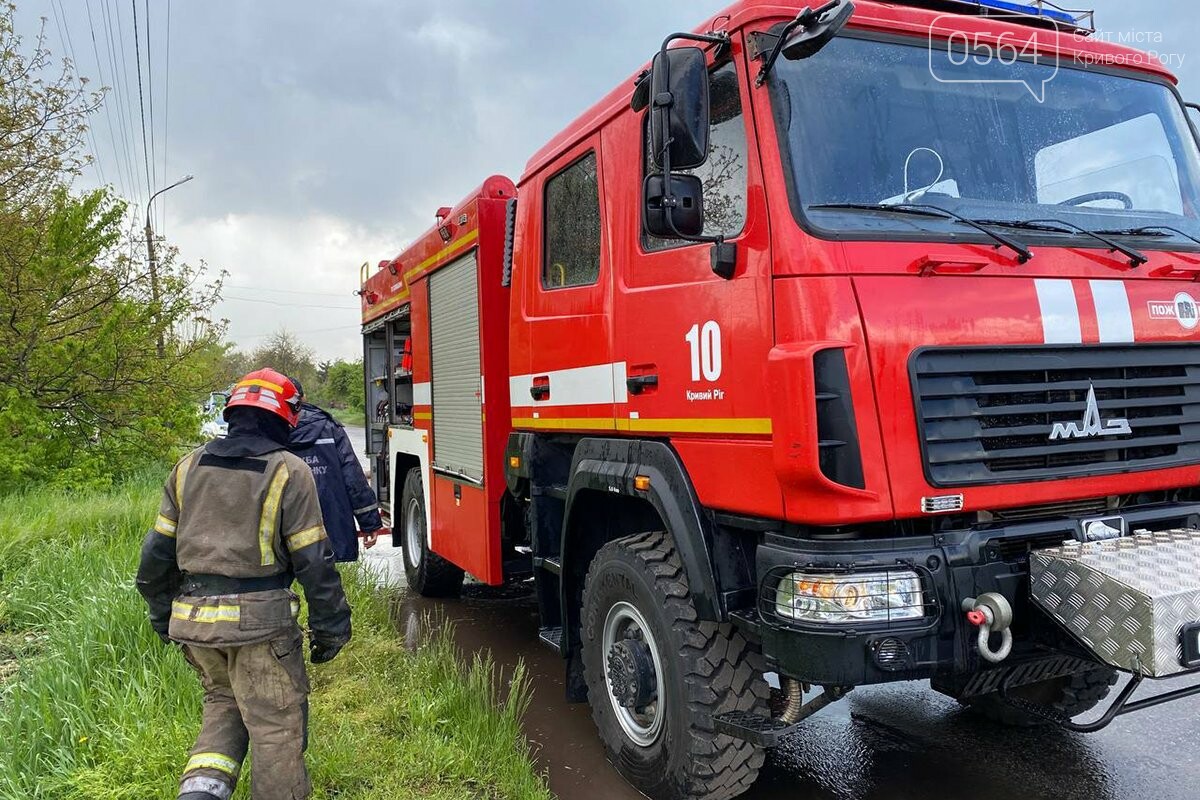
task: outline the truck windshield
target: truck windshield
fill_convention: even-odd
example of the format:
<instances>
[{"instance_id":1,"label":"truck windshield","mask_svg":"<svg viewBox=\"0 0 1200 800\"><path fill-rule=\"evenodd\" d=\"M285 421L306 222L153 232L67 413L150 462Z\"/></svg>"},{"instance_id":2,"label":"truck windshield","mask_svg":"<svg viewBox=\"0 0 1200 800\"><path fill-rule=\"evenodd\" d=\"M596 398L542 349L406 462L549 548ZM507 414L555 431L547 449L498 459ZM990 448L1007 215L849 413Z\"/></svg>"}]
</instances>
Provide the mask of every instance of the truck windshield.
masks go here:
<instances>
[{"instance_id":1,"label":"truck windshield","mask_svg":"<svg viewBox=\"0 0 1200 800\"><path fill-rule=\"evenodd\" d=\"M1200 233L1200 161L1195 137L1176 94L1163 83L1080 68L1064 56L1061 65L1024 62L979 64L964 58L950 82L936 73L925 41L912 45L841 36L812 59L779 62L770 80L787 170L791 173L792 202L806 223L819 234L890 237L898 234L943 239L964 231L954 220L868 208L905 203L935 205L974 220L1009 222L1056 219L1115 236L1156 236L1155 246L1194 248ZM1032 234L1013 229L1020 237L1081 237L1068 229L1060 234L1044 229ZM1044 88L1041 102L1032 93Z\"/></svg>"}]
</instances>

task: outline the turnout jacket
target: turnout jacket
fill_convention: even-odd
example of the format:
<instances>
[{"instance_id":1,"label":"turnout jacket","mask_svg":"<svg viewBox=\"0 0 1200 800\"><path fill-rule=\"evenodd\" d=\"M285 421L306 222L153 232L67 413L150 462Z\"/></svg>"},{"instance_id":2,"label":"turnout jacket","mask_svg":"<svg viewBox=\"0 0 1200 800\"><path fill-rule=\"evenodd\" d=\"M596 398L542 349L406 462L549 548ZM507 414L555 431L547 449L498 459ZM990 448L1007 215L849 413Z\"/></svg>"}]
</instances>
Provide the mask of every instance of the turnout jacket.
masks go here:
<instances>
[{"instance_id":1,"label":"turnout jacket","mask_svg":"<svg viewBox=\"0 0 1200 800\"><path fill-rule=\"evenodd\" d=\"M337 561L355 561L360 554L355 522L363 532L375 531L382 527L377 499L367 480L345 429L325 411L316 406L306 403L302 406L298 425L291 433L288 449L309 464L316 481L325 527Z\"/></svg>"},{"instance_id":2,"label":"turnout jacket","mask_svg":"<svg viewBox=\"0 0 1200 800\"><path fill-rule=\"evenodd\" d=\"M186 455L170 472L155 524L144 540L136 584L149 605L151 622L156 632L175 641L202 646L244 645L272 639L295 625L300 602L290 588L294 578L302 585L309 607L309 622L314 639L338 645L350 639L350 611L326 536L313 476L305 463L275 443L251 436L245 441L217 440Z\"/></svg>"}]
</instances>

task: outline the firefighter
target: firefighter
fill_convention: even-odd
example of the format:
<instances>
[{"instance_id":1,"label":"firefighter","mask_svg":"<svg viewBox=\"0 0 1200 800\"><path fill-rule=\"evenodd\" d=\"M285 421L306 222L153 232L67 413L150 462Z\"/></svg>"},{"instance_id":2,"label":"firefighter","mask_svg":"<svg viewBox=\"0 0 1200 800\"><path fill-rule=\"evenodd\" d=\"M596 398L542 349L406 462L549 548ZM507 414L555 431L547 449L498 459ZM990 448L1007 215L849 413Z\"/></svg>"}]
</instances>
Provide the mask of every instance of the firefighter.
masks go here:
<instances>
[{"instance_id":1,"label":"firefighter","mask_svg":"<svg viewBox=\"0 0 1200 800\"><path fill-rule=\"evenodd\" d=\"M343 426L321 408L305 401L304 391L299 381L293 378L292 383L296 386L301 402L299 422L290 435L289 450L304 460L312 470L316 482L325 526L337 562L357 561L359 552L355 521L362 533L364 547L368 549L374 546L379 536L385 534L376 497L354 452L353 446Z\"/></svg>"},{"instance_id":2,"label":"firefighter","mask_svg":"<svg viewBox=\"0 0 1200 800\"><path fill-rule=\"evenodd\" d=\"M312 663L329 662L351 637L350 611L324 530L314 477L304 462L286 450L289 433L298 420L300 400L294 385L283 374L263 368L237 382L224 412L230 432L185 456L170 473L157 519L143 546L137 584L149 607L151 624L164 642L177 642L200 677L204 690L203 725L181 778L180 800L229 800L249 746L254 750L250 793L255 800L309 798L311 787L302 755L307 746L308 684L297 617L299 601L289 586L299 580L308 601Z\"/></svg>"}]
</instances>

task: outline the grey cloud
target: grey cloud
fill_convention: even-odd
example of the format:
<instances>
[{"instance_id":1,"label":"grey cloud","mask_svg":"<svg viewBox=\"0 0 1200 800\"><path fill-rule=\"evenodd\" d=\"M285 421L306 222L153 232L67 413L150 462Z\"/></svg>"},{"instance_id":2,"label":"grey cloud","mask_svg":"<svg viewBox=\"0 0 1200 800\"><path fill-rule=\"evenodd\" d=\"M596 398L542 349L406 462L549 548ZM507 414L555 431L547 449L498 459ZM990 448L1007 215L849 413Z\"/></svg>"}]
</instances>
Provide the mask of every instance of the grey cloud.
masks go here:
<instances>
[{"instance_id":1,"label":"grey cloud","mask_svg":"<svg viewBox=\"0 0 1200 800\"><path fill-rule=\"evenodd\" d=\"M548 137L644 61L664 32L704 13L694 4L684 2L592 5L470 2L443 6L413 2L343 2L335 6L310 1L293 3L176 3L174 56L182 66L173 76L173 97L188 97L171 130L173 160L205 175L206 194L174 199L175 206L191 214L332 212L381 226L417 219L423 224L437 205L454 200L492 172L519 173L527 157Z\"/></svg>"},{"instance_id":2,"label":"grey cloud","mask_svg":"<svg viewBox=\"0 0 1200 800\"><path fill-rule=\"evenodd\" d=\"M604 3L464 0L444 4L399 0L173 0L171 25L169 177L191 171L197 181L168 195L167 236L178 239L190 261L204 258L233 273L232 283L346 293L357 283L357 264L383 258L427 227L437 206L455 202L488 175L501 172L517 179L530 155L572 119L643 65L669 31L689 28L726 5L722 0L614 0ZM1200 19L1191 0L1092 0L1104 32L1160 31L1163 41L1144 48L1185 55L1180 72L1183 94L1200 101ZM284 322L295 328L296 315L267 304L255 309L229 304L235 334L256 335ZM83 2L63 2L82 70L95 75ZM39 15L50 17L50 44L59 51L49 0L22 0L19 24L32 33ZM321 351L352 357L356 351L352 327L334 347L324 332L309 341ZM334 230L343 244L301 252L295 245ZM112 159L105 121L94 121L102 161ZM155 32L162 35L165 3L150 0ZM164 113L163 73L155 74L157 119ZM162 65L162 41L156 38L155 62ZM252 220L255 224L223 225L225 219ZM314 329L336 325L317 318ZM90 0L94 18L101 0Z\"/></svg>"}]
</instances>

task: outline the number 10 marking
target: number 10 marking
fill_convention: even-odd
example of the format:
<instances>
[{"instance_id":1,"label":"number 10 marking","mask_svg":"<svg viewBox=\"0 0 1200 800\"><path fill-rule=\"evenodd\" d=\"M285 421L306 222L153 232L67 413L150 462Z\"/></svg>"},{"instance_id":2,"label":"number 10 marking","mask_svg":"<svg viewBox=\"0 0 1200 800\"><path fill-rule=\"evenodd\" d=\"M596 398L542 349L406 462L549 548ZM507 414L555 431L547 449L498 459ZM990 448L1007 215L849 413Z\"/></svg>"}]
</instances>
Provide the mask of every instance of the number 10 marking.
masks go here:
<instances>
[{"instance_id":1,"label":"number 10 marking","mask_svg":"<svg viewBox=\"0 0 1200 800\"><path fill-rule=\"evenodd\" d=\"M701 377L710 382L719 380L722 371L721 330L719 324L711 319L701 327L698 323L693 325L684 338L690 344L691 358L691 381L700 381Z\"/></svg>"}]
</instances>

